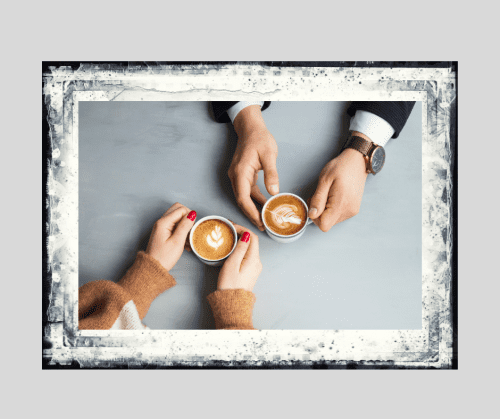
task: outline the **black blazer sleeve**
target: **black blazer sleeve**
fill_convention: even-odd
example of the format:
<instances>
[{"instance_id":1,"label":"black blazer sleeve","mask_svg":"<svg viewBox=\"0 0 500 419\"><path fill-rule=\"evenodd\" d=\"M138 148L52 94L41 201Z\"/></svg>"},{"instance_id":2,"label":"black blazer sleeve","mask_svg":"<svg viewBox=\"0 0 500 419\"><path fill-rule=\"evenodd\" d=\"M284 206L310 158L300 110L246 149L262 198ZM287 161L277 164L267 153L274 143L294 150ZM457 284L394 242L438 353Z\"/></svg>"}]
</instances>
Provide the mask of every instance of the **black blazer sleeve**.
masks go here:
<instances>
[{"instance_id":1,"label":"black blazer sleeve","mask_svg":"<svg viewBox=\"0 0 500 419\"><path fill-rule=\"evenodd\" d=\"M216 121L221 123L230 122L230 119L227 113L227 110L238 102L236 101L232 102L226 101L212 101L211 104L214 115ZM262 110L267 109L270 105L271 101L265 101Z\"/></svg>"},{"instance_id":2,"label":"black blazer sleeve","mask_svg":"<svg viewBox=\"0 0 500 419\"><path fill-rule=\"evenodd\" d=\"M352 117L357 110L361 110L370 112L384 119L393 127L395 131L392 138L397 138L404 126L416 102L404 101L356 101L351 103L347 111L348 115Z\"/></svg>"}]
</instances>

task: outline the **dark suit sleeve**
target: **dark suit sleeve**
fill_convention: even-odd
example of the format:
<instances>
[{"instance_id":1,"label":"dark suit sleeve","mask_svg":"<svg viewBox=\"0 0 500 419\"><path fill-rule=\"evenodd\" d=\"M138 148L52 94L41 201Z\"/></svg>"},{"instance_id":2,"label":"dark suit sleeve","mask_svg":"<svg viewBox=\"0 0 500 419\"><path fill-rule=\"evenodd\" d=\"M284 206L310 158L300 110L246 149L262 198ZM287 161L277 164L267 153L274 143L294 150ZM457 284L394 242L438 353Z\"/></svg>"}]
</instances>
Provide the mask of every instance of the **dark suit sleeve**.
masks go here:
<instances>
[{"instance_id":1,"label":"dark suit sleeve","mask_svg":"<svg viewBox=\"0 0 500 419\"><path fill-rule=\"evenodd\" d=\"M347 111L348 115L352 117L357 110L361 110L370 112L382 118L386 121L393 127L395 131L392 138L397 138L404 126L416 102L404 101L356 101L351 103Z\"/></svg>"},{"instance_id":2,"label":"dark suit sleeve","mask_svg":"<svg viewBox=\"0 0 500 419\"><path fill-rule=\"evenodd\" d=\"M225 101L212 101L211 104L214 115L216 121L221 123L230 122L230 119L227 113L227 110L238 102L237 101L233 102ZM271 101L265 101L263 106L262 111L266 109L270 106Z\"/></svg>"}]
</instances>

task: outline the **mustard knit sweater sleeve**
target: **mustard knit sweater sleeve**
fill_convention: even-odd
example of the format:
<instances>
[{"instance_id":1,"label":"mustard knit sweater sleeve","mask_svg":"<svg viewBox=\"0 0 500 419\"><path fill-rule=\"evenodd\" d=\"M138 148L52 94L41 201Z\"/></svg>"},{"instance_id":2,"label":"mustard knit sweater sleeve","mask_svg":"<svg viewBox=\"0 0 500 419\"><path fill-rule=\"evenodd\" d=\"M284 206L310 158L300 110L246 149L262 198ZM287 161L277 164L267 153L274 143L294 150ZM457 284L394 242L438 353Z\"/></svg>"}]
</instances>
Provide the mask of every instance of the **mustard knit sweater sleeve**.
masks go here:
<instances>
[{"instance_id":1,"label":"mustard knit sweater sleeve","mask_svg":"<svg viewBox=\"0 0 500 419\"><path fill-rule=\"evenodd\" d=\"M159 294L176 285L176 281L162 265L155 259L143 252L139 252L134 263L121 280L116 283L111 281L101 280L88 283L79 288L79 328L94 330L99 329L124 330L145 329L142 320L146 315L152 302ZM255 296L250 292L242 290L224 290L214 292L208 296L213 312L217 329L253 329L251 319Z\"/></svg>"}]
</instances>

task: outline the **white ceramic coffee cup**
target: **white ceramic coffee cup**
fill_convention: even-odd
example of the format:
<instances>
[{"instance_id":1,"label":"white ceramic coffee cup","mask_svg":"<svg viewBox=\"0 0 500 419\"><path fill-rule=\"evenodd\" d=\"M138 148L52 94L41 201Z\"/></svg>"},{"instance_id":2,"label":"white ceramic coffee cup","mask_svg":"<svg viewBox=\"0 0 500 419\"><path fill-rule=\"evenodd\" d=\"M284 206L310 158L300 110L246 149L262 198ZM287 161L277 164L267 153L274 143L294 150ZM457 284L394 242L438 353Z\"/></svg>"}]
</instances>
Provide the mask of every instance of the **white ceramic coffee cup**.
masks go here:
<instances>
[{"instance_id":1,"label":"white ceramic coffee cup","mask_svg":"<svg viewBox=\"0 0 500 419\"><path fill-rule=\"evenodd\" d=\"M298 196L294 194L290 193L280 193L273 196L267 200L263 207L261 212L262 220L264 224L266 231L270 238L280 243L290 243L295 241L299 239L303 234L307 226L308 225L313 222L311 219L307 218L306 222L300 231L292 235L281 235L271 230L266 223L264 215L268 204L276 198L280 196L290 196L294 197L302 202L306 210L306 214L308 214L308 207L304 200Z\"/></svg>"},{"instance_id":2,"label":"white ceramic coffee cup","mask_svg":"<svg viewBox=\"0 0 500 419\"><path fill-rule=\"evenodd\" d=\"M224 262L234 250L237 244L238 237L236 230L233 225L230 221L223 217L217 216L208 216L201 219L195 223L190 232L189 238L189 242L192 250L195 255L204 263L211 266L221 266ZM194 232L200 223L204 222L209 220L219 220L223 222L229 226L233 232L234 236L234 244L230 252L224 258L216 260L212 260L206 259L199 255L194 246L192 240Z\"/></svg>"}]
</instances>

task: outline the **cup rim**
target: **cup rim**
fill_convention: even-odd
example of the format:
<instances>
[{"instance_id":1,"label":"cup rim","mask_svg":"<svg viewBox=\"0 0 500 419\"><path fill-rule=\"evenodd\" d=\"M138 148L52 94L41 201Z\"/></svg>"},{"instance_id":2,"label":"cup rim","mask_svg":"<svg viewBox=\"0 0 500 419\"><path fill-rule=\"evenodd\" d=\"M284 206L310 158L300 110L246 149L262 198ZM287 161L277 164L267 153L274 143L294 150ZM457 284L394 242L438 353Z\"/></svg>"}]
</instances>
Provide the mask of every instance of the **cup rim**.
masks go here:
<instances>
[{"instance_id":1,"label":"cup rim","mask_svg":"<svg viewBox=\"0 0 500 419\"><path fill-rule=\"evenodd\" d=\"M306 214L306 221L303 227L297 232L291 235L282 235L271 230L266 223L264 215L264 212L267 206L274 198L285 195L292 196L300 200L304 204L306 211L307 215L309 210L305 201L299 196L295 194L291 193L283 192L284 193L279 193L275 195L268 199L262 208L261 213L262 220L265 227L268 232L278 237L287 238L291 238L303 232L307 225L308 225L307 220L308 218Z\"/></svg>"},{"instance_id":2,"label":"cup rim","mask_svg":"<svg viewBox=\"0 0 500 419\"><path fill-rule=\"evenodd\" d=\"M190 231L189 237L189 241L191 248L195 255L204 261L211 262L218 262L223 260L229 257L232 253L237 245L238 237L237 233L235 228L229 220L223 217L215 215L207 216L202 218L196 222L193 226ZM193 234L195 230L198 225L205 221L212 220L214 219L219 220L224 222L230 227L233 232L235 240L233 246L231 250L225 257L218 259L207 259L203 257L196 251L192 241Z\"/></svg>"}]
</instances>

